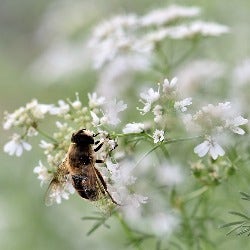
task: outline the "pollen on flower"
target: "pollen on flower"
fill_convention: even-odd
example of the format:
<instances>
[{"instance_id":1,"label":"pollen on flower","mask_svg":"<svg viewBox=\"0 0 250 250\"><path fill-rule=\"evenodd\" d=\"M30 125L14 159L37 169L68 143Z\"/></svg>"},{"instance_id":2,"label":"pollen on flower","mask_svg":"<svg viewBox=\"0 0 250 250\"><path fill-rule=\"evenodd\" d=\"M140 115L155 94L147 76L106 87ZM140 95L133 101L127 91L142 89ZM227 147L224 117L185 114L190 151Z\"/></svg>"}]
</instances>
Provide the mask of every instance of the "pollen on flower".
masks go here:
<instances>
[{"instance_id":1,"label":"pollen on flower","mask_svg":"<svg viewBox=\"0 0 250 250\"><path fill-rule=\"evenodd\" d=\"M159 130L157 128L153 134L154 143L162 142L164 139L164 131L163 130Z\"/></svg>"}]
</instances>

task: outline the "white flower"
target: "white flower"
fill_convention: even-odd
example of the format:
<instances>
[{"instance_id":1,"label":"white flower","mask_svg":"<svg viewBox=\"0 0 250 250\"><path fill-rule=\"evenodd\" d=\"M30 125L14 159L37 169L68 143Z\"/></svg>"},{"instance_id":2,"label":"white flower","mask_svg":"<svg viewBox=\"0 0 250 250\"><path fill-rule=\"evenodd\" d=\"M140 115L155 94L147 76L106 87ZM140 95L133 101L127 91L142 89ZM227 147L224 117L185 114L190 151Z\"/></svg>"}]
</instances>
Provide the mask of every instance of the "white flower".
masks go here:
<instances>
[{"instance_id":1,"label":"white flower","mask_svg":"<svg viewBox=\"0 0 250 250\"><path fill-rule=\"evenodd\" d=\"M102 96L98 97L96 92L95 92L91 94L89 93L88 92L89 106L92 109L99 107L105 103L105 97Z\"/></svg>"},{"instance_id":2,"label":"white flower","mask_svg":"<svg viewBox=\"0 0 250 250\"><path fill-rule=\"evenodd\" d=\"M153 110L153 114L155 115L154 120L156 123L157 123L161 122L163 118L162 113L163 115L163 111L162 111L163 109L161 105L156 105Z\"/></svg>"},{"instance_id":3,"label":"white flower","mask_svg":"<svg viewBox=\"0 0 250 250\"><path fill-rule=\"evenodd\" d=\"M178 80L175 76L173 79L172 78L170 82L168 79L164 79L163 86L163 92L167 93L170 92L176 88L176 84Z\"/></svg>"},{"instance_id":4,"label":"white flower","mask_svg":"<svg viewBox=\"0 0 250 250\"><path fill-rule=\"evenodd\" d=\"M163 130L159 130L157 128L153 134L154 143L156 143L160 142L164 140L164 131Z\"/></svg>"},{"instance_id":5,"label":"white flower","mask_svg":"<svg viewBox=\"0 0 250 250\"><path fill-rule=\"evenodd\" d=\"M141 18L140 23L143 26L149 26L153 25L158 26L163 25L170 22L180 18L192 17L196 16L200 13L200 9L196 7L187 7L181 6L173 5L166 8L165 8L154 10L150 12Z\"/></svg>"},{"instance_id":6,"label":"white flower","mask_svg":"<svg viewBox=\"0 0 250 250\"><path fill-rule=\"evenodd\" d=\"M134 168L133 164L132 164L129 162L128 162L124 164L113 163L109 160L107 160L106 165L111 174L111 179L116 185L125 187L134 183L136 179L133 175L132 177L132 172Z\"/></svg>"},{"instance_id":7,"label":"white flower","mask_svg":"<svg viewBox=\"0 0 250 250\"><path fill-rule=\"evenodd\" d=\"M241 135L245 134L245 131L242 129L238 127L242 125L249 123L247 122L249 121L241 116L237 116L239 117L236 117L232 119L226 120L226 124L225 127L229 128L231 131L237 134Z\"/></svg>"},{"instance_id":8,"label":"white flower","mask_svg":"<svg viewBox=\"0 0 250 250\"><path fill-rule=\"evenodd\" d=\"M48 169L43 165L41 161L39 161L39 165L34 168L33 172L37 174L38 174L38 178L41 182L41 186L45 183L49 182L51 180L52 176L52 174L48 172Z\"/></svg>"},{"instance_id":9,"label":"white flower","mask_svg":"<svg viewBox=\"0 0 250 250\"><path fill-rule=\"evenodd\" d=\"M192 98L190 97L188 98L186 98L180 101L176 101L174 105L174 108L177 110L181 110L179 111L183 112L187 111L187 106L191 105L192 103Z\"/></svg>"},{"instance_id":10,"label":"white flower","mask_svg":"<svg viewBox=\"0 0 250 250\"><path fill-rule=\"evenodd\" d=\"M125 110L127 108L127 104L126 104L122 101L117 102L116 100L115 100L108 103L107 103L105 111L106 111L103 118L106 123L113 125L117 125L120 121L120 119L118 117L118 113Z\"/></svg>"},{"instance_id":11,"label":"white flower","mask_svg":"<svg viewBox=\"0 0 250 250\"><path fill-rule=\"evenodd\" d=\"M148 200L148 197L137 194L133 194L129 196L128 197L128 198L126 202L126 205L132 206L134 208L140 208L138 207L142 204L146 204Z\"/></svg>"},{"instance_id":12,"label":"white flower","mask_svg":"<svg viewBox=\"0 0 250 250\"><path fill-rule=\"evenodd\" d=\"M61 100L59 100L58 103L58 104L60 106L56 107L53 108L49 110L51 111L49 111L51 115L63 115L67 113L69 113L67 112L71 109L70 108L69 104L65 103L65 101Z\"/></svg>"},{"instance_id":13,"label":"white flower","mask_svg":"<svg viewBox=\"0 0 250 250\"><path fill-rule=\"evenodd\" d=\"M90 111L90 114L92 118L92 124L96 126L98 126L100 123L100 118L92 111Z\"/></svg>"},{"instance_id":14,"label":"white flower","mask_svg":"<svg viewBox=\"0 0 250 250\"><path fill-rule=\"evenodd\" d=\"M136 108L140 111L141 111L141 114L145 114L150 111L151 107L152 104L160 98L159 88L158 91L154 91L153 88L150 88L145 94L144 92L140 93L141 100L140 98L140 100L144 105L143 109Z\"/></svg>"},{"instance_id":15,"label":"white flower","mask_svg":"<svg viewBox=\"0 0 250 250\"><path fill-rule=\"evenodd\" d=\"M53 190L49 190L51 191L48 196L46 200L46 205L49 206L53 204L54 203L60 204L62 201L62 199L68 200L69 199L69 195L74 193L75 191L74 187L73 187L71 182L68 177L68 179L64 185L56 185L54 189Z\"/></svg>"},{"instance_id":16,"label":"white flower","mask_svg":"<svg viewBox=\"0 0 250 250\"><path fill-rule=\"evenodd\" d=\"M157 178L160 183L171 186L177 185L183 182L184 178L182 171L180 167L174 165L164 164L165 165L161 165L158 169L157 167Z\"/></svg>"},{"instance_id":17,"label":"white flower","mask_svg":"<svg viewBox=\"0 0 250 250\"><path fill-rule=\"evenodd\" d=\"M249 58L245 59L245 60L238 64L234 70L233 75L233 80L236 84L243 85L248 84L250 81L250 60Z\"/></svg>"},{"instance_id":18,"label":"white flower","mask_svg":"<svg viewBox=\"0 0 250 250\"><path fill-rule=\"evenodd\" d=\"M16 154L14 155L18 156L18 157L22 155L24 149L25 150L30 151L32 147L31 145L22 139L20 135L16 134L13 134L11 141L7 142L4 146L4 152L7 153L12 156L12 155Z\"/></svg>"},{"instance_id":19,"label":"white flower","mask_svg":"<svg viewBox=\"0 0 250 250\"><path fill-rule=\"evenodd\" d=\"M163 213L164 212L156 214L152 217L152 224L151 222L153 232L157 235L160 236L168 236L175 230L179 223L179 221L177 217L171 214Z\"/></svg>"},{"instance_id":20,"label":"white flower","mask_svg":"<svg viewBox=\"0 0 250 250\"><path fill-rule=\"evenodd\" d=\"M143 123L128 123L123 130L124 135L125 134L134 133L139 133L143 132L144 128L145 127Z\"/></svg>"},{"instance_id":21,"label":"white flower","mask_svg":"<svg viewBox=\"0 0 250 250\"><path fill-rule=\"evenodd\" d=\"M158 100L160 96L159 91L158 89L158 91L154 91L153 88L151 88L146 92L148 93L141 93L140 96L144 102L145 101L147 103L152 103Z\"/></svg>"},{"instance_id":22,"label":"white flower","mask_svg":"<svg viewBox=\"0 0 250 250\"><path fill-rule=\"evenodd\" d=\"M215 160L219 157L217 156L222 156L226 153L225 152L222 148L215 140L210 137L208 137L204 142L198 145L194 148L194 152L200 157L202 157L206 155L209 152L212 158Z\"/></svg>"}]
</instances>

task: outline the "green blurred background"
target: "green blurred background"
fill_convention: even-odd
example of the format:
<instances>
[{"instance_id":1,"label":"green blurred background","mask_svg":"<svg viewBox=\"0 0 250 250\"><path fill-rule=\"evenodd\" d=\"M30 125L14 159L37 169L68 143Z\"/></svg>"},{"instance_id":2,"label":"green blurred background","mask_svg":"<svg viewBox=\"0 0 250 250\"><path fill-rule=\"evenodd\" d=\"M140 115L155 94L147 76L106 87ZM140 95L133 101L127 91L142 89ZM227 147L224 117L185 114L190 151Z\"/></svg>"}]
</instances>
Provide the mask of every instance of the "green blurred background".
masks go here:
<instances>
[{"instance_id":1,"label":"green blurred background","mask_svg":"<svg viewBox=\"0 0 250 250\"><path fill-rule=\"evenodd\" d=\"M45 207L43 200L44 198L45 188L41 189L38 181L32 171L42 156L42 151L38 150L31 153L25 152L22 158L11 157L1 152L0 185L0 249L13 250L18 249L58 249L62 250L73 249L130 249L130 247L125 247L126 240L119 225L112 218L109 222L113 230L102 228L88 238L86 234L90 227L91 223L81 220L82 216L92 215L93 211L92 206L75 195L68 201L63 202L60 206ZM43 84L39 81L32 78L28 72L28 67L40 54L44 48L35 38L35 34L43 15L51 1L45 0L41 1L23 0L16 1L0 0L0 9L0 112L2 117L4 110L12 111L28 102L33 98L37 98L41 103L55 103L58 99L73 98L76 91L83 97L95 88L96 77L91 71L58 80L50 84ZM232 33L221 38L212 40L207 43L205 53L208 57L225 61L230 65L234 64L250 55L250 30L249 26L250 20L250 1L246 0L206 0L165 1L156 0L152 1L148 0L127 1L109 0L92 0L92 2L81 0L86 3L86 13L81 13L88 18L85 27L86 37L90 31L90 27L99 21L116 14L132 12L142 14L153 8L157 8L174 3L190 6L194 5L202 7L202 19L217 22L227 25L232 28ZM238 196L237 191L242 190L247 191L248 185L247 179L238 185L233 187L228 184L228 204L220 201L227 201L227 197L218 197L214 202L215 210L224 206L225 215L228 209L237 209ZM216 249L246 249L250 248L249 238L225 238L225 242ZM7 131L0 130L1 149L10 135ZM225 232L216 232L214 241L217 237Z\"/></svg>"}]
</instances>

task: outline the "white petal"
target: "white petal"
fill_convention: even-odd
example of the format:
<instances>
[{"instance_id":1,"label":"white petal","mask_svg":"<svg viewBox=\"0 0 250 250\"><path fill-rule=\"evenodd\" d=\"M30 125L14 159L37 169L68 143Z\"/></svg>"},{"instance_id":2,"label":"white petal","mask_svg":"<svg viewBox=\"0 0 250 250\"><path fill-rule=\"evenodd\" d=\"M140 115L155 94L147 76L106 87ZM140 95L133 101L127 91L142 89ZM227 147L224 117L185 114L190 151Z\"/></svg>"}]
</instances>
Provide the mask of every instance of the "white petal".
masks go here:
<instances>
[{"instance_id":1,"label":"white petal","mask_svg":"<svg viewBox=\"0 0 250 250\"><path fill-rule=\"evenodd\" d=\"M225 152L220 145L215 142L214 143L214 144L211 148L210 146L210 151L209 151L212 158L215 160L219 157L217 156L222 156L226 153Z\"/></svg>"},{"instance_id":2,"label":"white petal","mask_svg":"<svg viewBox=\"0 0 250 250\"><path fill-rule=\"evenodd\" d=\"M207 141L205 141L202 143L198 145L194 148L194 152L197 154L198 154L199 157L202 157L206 155L209 150L210 145L209 141L205 140Z\"/></svg>"},{"instance_id":3,"label":"white petal","mask_svg":"<svg viewBox=\"0 0 250 250\"><path fill-rule=\"evenodd\" d=\"M245 134L245 131L242 129L238 127L231 127L231 130L235 133L241 135Z\"/></svg>"}]
</instances>

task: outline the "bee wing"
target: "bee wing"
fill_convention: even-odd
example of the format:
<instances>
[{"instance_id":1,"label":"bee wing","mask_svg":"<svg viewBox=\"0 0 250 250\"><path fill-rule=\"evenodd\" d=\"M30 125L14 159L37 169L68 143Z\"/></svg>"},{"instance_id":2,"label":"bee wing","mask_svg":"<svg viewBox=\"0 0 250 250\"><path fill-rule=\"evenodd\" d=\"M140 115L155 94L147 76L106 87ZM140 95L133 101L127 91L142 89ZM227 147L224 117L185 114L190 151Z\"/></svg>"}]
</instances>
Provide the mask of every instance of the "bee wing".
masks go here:
<instances>
[{"instance_id":1,"label":"bee wing","mask_svg":"<svg viewBox=\"0 0 250 250\"><path fill-rule=\"evenodd\" d=\"M110 194L107 189L107 186L100 172L94 166L93 168L95 175L95 184L97 188L98 192L98 200L95 201L95 205L100 208L103 212L108 213L110 213L115 207L115 205L119 205L113 198Z\"/></svg>"},{"instance_id":2,"label":"bee wing","mask_svg":"<svg viewBox=\"0 0 250 250\"><path fill-rule=\"evenodd\" d=\"M66 182L67 184L68 179L68 175L69 173L67 167L67 161L65 160L59 165L50 183L45 196L45 202L46 206L49 206L55 203L55 202L60 203L60 194L64 189Z\"/></svg>"}]
</instances>

